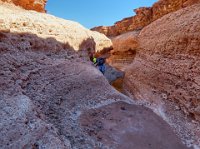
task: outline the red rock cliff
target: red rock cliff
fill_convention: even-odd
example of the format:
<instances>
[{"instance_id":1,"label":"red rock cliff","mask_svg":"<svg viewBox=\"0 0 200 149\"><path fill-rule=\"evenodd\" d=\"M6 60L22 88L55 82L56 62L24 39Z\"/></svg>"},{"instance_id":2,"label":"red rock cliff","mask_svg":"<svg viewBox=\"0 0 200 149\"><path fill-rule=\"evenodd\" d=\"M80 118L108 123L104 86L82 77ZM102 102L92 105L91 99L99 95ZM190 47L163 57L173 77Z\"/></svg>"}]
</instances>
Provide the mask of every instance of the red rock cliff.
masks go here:
<instances>
[{"instance_id":1,"label":"red rock cliff","mask_svg":"<svg viewBox=\"0 0 200 149\"><path fill-rule=\"evenodd\" d=\"M93 28L91 29L97 31L104 34L108 36L114 36L119 35L126 32L135 30L140 29L148 25L152 22L171 12L173 12L185 7L190 6L196 3L199 3L200 1L200 0L159 0L159 1L155 3L152 7L142 7L134 10L134 11L136 14L135 16L123 19L123 20L117 22L112 26L107 26L109 27L103 26L101 26Z\"/></svg>"},{"instance_id":2,"label":"red rock cliff","mask_svg":"<svg viewBox=\"0 0 200 149\"><path fill-rule=\"evenodd\" d=\"M5 2L12 3L16 5L16 6L20 6L25 9L30 10L34 10L40 12L46 12L45 7L47 0L0 0L0 1Z\"/></svg>"}]
</instances>

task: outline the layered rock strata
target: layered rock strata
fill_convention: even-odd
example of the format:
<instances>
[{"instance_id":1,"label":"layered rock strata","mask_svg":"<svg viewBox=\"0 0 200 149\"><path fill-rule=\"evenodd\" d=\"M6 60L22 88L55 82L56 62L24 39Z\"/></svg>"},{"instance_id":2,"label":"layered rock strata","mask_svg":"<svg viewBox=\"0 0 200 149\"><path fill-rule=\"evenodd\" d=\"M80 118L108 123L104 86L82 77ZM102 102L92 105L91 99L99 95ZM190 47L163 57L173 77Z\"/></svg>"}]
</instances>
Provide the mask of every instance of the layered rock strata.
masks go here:
<instances>
[{"instance_id":1,"label":"layered rock strata","mask_svg":"<svg viewBox=\"0 0 200 149\"><path fill-rule=\"evenodd\" d=\"M159 1L155 3L152 7L142 7L134 10L134 11L136 14L135 16L123 19L123 20L117 22L112 26L105 27L107 26L101 26L93 28L91 29L97 31L106 35L107 36L116 36L124 33L130 31L141 29L149 24L154 21L169 13L176 11L185 7L190 6L196 3L199 3L200 1L200 0L159 0Z\"/></svg>"}]
</instances>

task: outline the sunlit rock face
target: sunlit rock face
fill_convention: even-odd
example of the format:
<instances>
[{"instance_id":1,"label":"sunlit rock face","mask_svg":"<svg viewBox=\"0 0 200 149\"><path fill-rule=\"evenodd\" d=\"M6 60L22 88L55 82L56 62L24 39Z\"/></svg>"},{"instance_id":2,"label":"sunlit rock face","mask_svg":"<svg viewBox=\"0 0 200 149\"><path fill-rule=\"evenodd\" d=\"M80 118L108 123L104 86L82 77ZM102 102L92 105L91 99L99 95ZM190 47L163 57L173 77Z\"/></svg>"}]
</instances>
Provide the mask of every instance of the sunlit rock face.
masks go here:
<instances>
[{"instance_id":1,"label":"sunlit rock face","mask_svg":"<svg viewBox=\"0 0 200 149\"><path fill-rule=\"evenodd\" d=\"M199 121L200 119L200 74L200 26L200 4L197 4L167 15L160 19L154 22L142 30L139 36L139 41L140 49L137 54L136 57L126 73L125 80L125 88L136 98L142 100L147 100L153 103L158 103L163 100L171 100L179 104L181 108L186 114L191 116L195 119Z\"/></svg>"},{"instance_id":2,"label":"sunlit rock face","mask_svg":"<svg viewBox=\"0 0 200 149\"><path fill-rule=\"evenodd\" d=\"M0 0L0 1L10 3L16 4L14 5L19 6L25 9L30 10L34 10L40 12L46 12L45 7L47 0Z\"/></svg>"},{"instance_id":3,"label":"sunlit rock face","mask_svg":"<svg viewBox=\"0 0 200 149\"><path fill-rule=\"evenodd\" d=\"M160 18L166 14L173 12L186 7L200 2L200 0L159 0L159 1L155 3L152 7L153 15L152 17L153 21L158 19L159 18Z\"/></svg>"},{"instance_id":4,"label":"sunlit rock face","mask_svg":"<svg viewBox=\"0 0 200 149\"><path fill-rule=\"evenodd\" d=\"M125 71L126 67L130 64L131 64L136 54L136 52L139 47L138 40L138 36L140 32L141 31L134 31L130 32L117 36L113 38L111 38L113 45L113 49L114 50L110 51L110 55L108 59L107 60L108 63L112 66L123 71Z\"/></svg>"},{"instance_id":5,"label":"sunlit rock face","mask_svg":"<svg viewBox=\"0 0 200 149\"><path fill-rule=\"evenodd\" d=\"M83 50L87 50L87 48L96 49L96 51L100 51L105 48L111 47L112 45L111 41L104 35L97 32L93 32L85 28L78 23L71 21L58 18L51 15L46 14L42 13L38 13L31 11L29 12L24 10L17 7L14 7L10 5L6 5L6 7L1 7L0 12L1 15L0 28L2 31L6 31L18 33L29 33L37 35L39 37L44 38L50 41L47 43L41 43L41 41L32 41L32 43L26 43L26 47L31 47L43 45L43 50L50 48L55 50L61 48L68 48L76 50L74 51ZM61 45L54 45L53 39L55 39L63 44Z\"/></svg>"},{"instance_id":6,"label":"sunlit rock face","mask_svg":"<svg viewBox=\"0 0 200 149\"><path fill-rule=\"evenodd\" d=\"M88 61L87 48L95 48L97 52L108 48L112 45L110 40L103 35L98 33L89 31L77 23L57 18L53 16L32 11L26 11L10 5L0 5L0 108L0 137L0 148L7 149L23 149L30 148L34 149L38 148L47 149L93 149L98 148L129 149L136 143L138 148L145 149L152 145L152 149L156 148L158 144L162 148L167 148L186 149L186 148L167 124L150 110L141 106L133 105L132 100L113 89L103 75ZM137 134L146 139L138 144ZM97 117L95 117L95 111L97 111ZM141 118L145 115L145 119ZM97 122L94 118L98 118ZM100 133L103 132L103 137ZM87 121L88 117L90 121Z\"/></svg>"},{"instance_id":7,"label":"sunlit rock face","mask_svg":"<svg viewBox=\"0 0 200 149\"><path fill-rule=\"evenodd\" d=\"M123 19L123 20L117 22L112 26L107 26L109 27L103 26L101 26L93 28L91 29L97 31L106 35L107 36L116 36L122 34L126 32L135 30L140 29L148 25L152 22L158 19L167 14L178 10L185 7L190 6L196 3L199 3L200 1L200 0L159 0L159 1L155 3L152 7L142 7L134 10L134 11L136 14L135 16Z\"/></svg>"}]
</instances>

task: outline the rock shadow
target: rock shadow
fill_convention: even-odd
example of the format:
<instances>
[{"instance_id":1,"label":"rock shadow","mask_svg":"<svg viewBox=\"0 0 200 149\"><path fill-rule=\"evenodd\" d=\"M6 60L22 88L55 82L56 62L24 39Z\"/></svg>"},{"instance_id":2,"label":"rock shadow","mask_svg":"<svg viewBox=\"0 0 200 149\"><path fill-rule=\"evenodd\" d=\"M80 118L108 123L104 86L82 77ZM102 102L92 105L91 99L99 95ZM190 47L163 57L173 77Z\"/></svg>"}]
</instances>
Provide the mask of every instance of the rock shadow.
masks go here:
<instances>
[{"instance_id":1,"label":"rock shadow","mask_svg":"<svg viewBox=\"0 0 200 149\"><path fill-rule=\"evenodd\" d=\"M88 38L84 40L83 41L80 45L78 50L75 50L72 45L68 42L61 42L52 37L43 38L31 33L26 32L24 33L12 33L8 31L2 30L0 30L0 53L2 54L6 52L7 51L15 51L17 50L23 52L27 51L38 52L42 52L46 54L48 56L58 56L61 58L70 59L79 58L81 57L88 58L88 53L87 49L95 49L96 44L93 38Z\"/></svg>"}]
</instances>

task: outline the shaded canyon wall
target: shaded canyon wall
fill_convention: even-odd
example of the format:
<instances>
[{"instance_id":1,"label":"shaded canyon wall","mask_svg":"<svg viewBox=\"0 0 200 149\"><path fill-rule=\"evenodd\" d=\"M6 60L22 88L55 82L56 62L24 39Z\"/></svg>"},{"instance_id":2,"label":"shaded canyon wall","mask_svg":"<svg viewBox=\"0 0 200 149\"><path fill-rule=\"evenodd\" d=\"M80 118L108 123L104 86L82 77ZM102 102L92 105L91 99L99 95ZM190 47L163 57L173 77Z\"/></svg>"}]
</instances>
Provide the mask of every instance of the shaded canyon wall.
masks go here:
<instances>
[{"instance_id":1,"label":"shaded canyon wall","mask_svg":"<svg viewBox=\"0 0 200 149\"><path fill-rule=\"evenodd\" d=\"M199 121L200 119L200 49L200 4L197 4L167 15L145 27L141 32L139 36L139 43L140 47L133 62L129 67L126 72L125 80L124 84L126 89L136 98L142 100L146 100L150 102L155 103L164 100L171 100L174 102L179 104L181 109L188 115Z\"/></svg>"}]
</instances>

